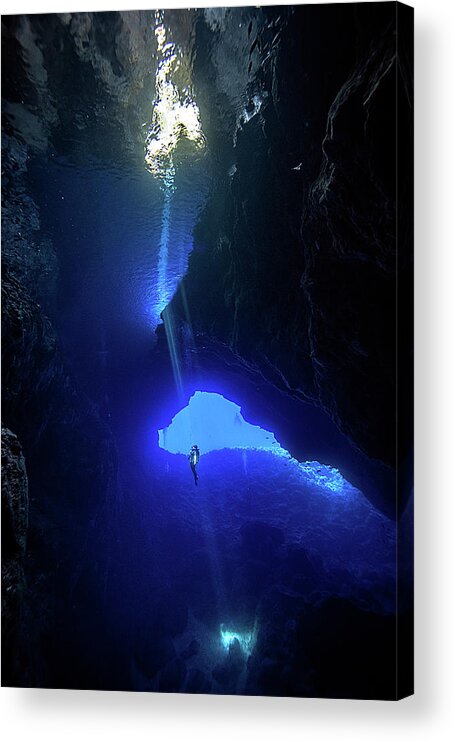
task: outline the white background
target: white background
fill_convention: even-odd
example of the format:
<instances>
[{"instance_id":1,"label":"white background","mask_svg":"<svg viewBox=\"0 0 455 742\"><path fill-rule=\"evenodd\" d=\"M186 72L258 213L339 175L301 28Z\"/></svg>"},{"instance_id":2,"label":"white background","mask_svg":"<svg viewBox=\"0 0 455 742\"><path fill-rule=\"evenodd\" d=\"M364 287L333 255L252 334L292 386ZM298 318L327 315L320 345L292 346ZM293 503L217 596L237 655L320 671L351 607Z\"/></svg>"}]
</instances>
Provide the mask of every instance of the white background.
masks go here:
<instances>
[{"instance_id":1,"label":"white background","mask_svg":"<svg viewBox=\"0 0 455 742\"><path fill-rule=\"evenodd\" d=\"M455 670L454 551L455 513L454 386L455 380L454 346L455 242L452 234L455 208L454 168L455 110L454 106L455 38L453 0L415 0L416 80L416 415L416 695L398 703L295 699L240 698L51 690L0 689L0 720L5 739L21 742L31 737L36 742L58 740L165 740L179 739L212 740L301 740L401 740L455 740L454 710ZM122 0L1 0L1 13L70 11L246 4L226 2L150 2Z\"/></svg>"}]
</instances>

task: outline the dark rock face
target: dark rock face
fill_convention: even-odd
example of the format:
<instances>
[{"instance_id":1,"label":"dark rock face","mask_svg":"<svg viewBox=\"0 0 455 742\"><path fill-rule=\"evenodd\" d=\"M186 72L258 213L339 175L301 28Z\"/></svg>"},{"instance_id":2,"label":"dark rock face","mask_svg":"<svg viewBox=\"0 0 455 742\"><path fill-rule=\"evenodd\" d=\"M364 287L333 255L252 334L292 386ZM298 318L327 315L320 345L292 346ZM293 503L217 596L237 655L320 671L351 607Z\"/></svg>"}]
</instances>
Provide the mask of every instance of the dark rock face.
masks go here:
<instances>
[{"instance_id":1,"label":"dark rock face","mask_svg":"<svg viewBox=\"0 0 455 742\"><path fill-rule=\"evenodd\" d=\"M248 683L257 689L257 693L271 695L284 695L297 696L393 700L395 696L395 629L394 616L386 616L362 608L353 601L335 597L322 597L318 603L309 606L303 601L300 610L296 609L296 619L278 628L274 634L272 627L262 631L258 641L260 651L250 658Z\"/></svg>"},{"instance_id":2,"label":"dark rock face","mask_svg":"<svg viewBox=\"0 0 455 742\"><path fill-rule=\"evenodd\" d=\"M115 450L107 428L98 416L94 407L78 390L60 354L56 335L50 322L42 312L39 304L31 298L20 282L15 278L6 263L3 270L2 290L3 304L2 330L3 336L3 400L5 420L13 419L26 451L30 450L31 461L38 466L40 455L52 452L49 470L44 480L40 478L40 485L44 490L46 481L51 488L57 472L52 472L52 466L66 474L66 499L76 498L80 504L80 495L83 491L87 503L110 483L115 477ZM74 460L75 447L80 456L77 466ZM81 477L85 479L86 488L81 488Z\"/></svg>"},{"instance_id":3,"label":"dark rock face","mask_svg":"<svg viewBox=\"0 0 455 742\"><path fill-rule=\"evenodd\" d=\"M7 133L5 126L2 130L2 262L8 266L15 277L33 299L42 304L47 310L54 306L55 296L59 272L57 256L51 241L40 232L40 216L38 208L30 195L27 179L27 165L30 155L29 148L15 136Z\"/></svg>"},{"instance_id":4,"label":"dark rock face","mask_svg":"<svg viewBox=\"0 0 455 742\"><path fill-rule=\"evenodd\" d=\"M215 190L196 230L196 245L182 289L166 311L182 323L191 321L197 350L203 357L210 338L210 352L228 363L242 363L289 394L322 407L338 427L369 460L378 460L376 505L386 501L395 506L394 469L396 462L396 295L398 279L403 287L409 280L410 240L406 234L397 259L395 170L396 162L395 131L396 95L401 96L410 84L406 62L397 65L394 5L346 8L295 7L283 24L282 32L260 74L261 109L236 131L232 149L224 148L215 165ZM403 457L413 444L408 430L403 439ZM213 90L223 111L222 96L214 73ZM401 337L407 359L411 353L410 336ZM363 466L360 458L355 468L360 479ZM409 104L403 114L410 120Z\"/></svg>"},{"instance_id":5,"label":"dark rock face","mask_svg":"<svg viewBox=\"0 0 455 742\"><path fill-rule=\"evenodd\" d=\"M353 73L337 95L329 111L320 173L311 186L302 221L302 231L305 267L301 279L305 303L309 310L309 337L314 383L323 405L365 452L391 465L395 463L395 438L392 433L395 410L395 350L396 334L394 330L396 249L394 176L395 148L394 144L395 130L394 107L390 105L395 89L395 61L394 37L390 33ZM381 162L380 153L389 153Z\"/></svg>"},{"instance_id":6,"label":"dark rock face","mask_svg":"<svg viewBox=\"0 0 455 742\"><path fill-rule=\"evenodd\" d=\"M28 524L28 484L24 458L21 446L16 436L8 429L2 427L2 646L2 682L6 685L13 685L17 683L18 677L17 666L20 653L19 640L21 633L22 615L26 585L24 571L24 563Z\"/></svg>"},{"instance_id":7,"label":"dark rock face","mask_svg":"<svg viewBox=\"0 0 455 742\"><path fill-rule=\"evenodd\" d=\"M93 404L80 392L62 355L56 333L41 304L52 307L55 273L55 252L35 241L34 234L39 228L38 214L23 182L27 150L12 137L4 137L5 157L2 181L5 191L3 218L2 285L2 397L5 428L2 446L4 534L4 557L2 577L4 584L4 636L8 649L4 654L3 675L5 683L29 686L70 685L80 670L85 682L96 686L96 667L78 658L82 641L87 641L88 633L84 605L93 600L101 608L96 583L107 563L106 543L112 536L113 523L110 517L101 528L102 513L106 514L115 502L117 457L112 435ZM72 665L66 677L61 673L65 655L71 656ZM20 652L16 652L19 627L21 632ZM29 519L26 555L25 542L27 515ZM81 544L86 544L85 554L81 555ZM97 658L89 654L95 666Z\"/></svg>"}]
</instances>

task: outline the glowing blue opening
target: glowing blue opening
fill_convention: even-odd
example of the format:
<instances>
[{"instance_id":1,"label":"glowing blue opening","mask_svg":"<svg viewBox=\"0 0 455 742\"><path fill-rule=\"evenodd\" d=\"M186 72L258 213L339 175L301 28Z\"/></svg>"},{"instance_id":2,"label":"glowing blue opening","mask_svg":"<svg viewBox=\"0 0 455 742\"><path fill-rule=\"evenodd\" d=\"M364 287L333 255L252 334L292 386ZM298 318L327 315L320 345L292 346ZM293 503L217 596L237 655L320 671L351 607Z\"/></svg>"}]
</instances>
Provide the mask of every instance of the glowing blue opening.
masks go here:
<instances>
[{"instance_id":1,"label":"glowing blue opening","mask_svg":"<svg viewBox=\"0 0 455 742\"><path fill-rule=\"evenodd\" d=\"M221 643L225 651L229 651L231 644L236 640L238 641L242 650L246 655L250 655L252 653L255 643L255 632L237 632L223 628L225 627L221 625L220 632Z\"/></svg>"},{"instance_id":2,"label":"glowing blue opening","mask_svg":"<svg viewBox=\"0 0 455 742\"><path fill-rule=\"evenodd\" d=\"M287 456L287 452L280 446L273 433L246 422L241 414L240 406L216 393L196 391L191 398L187 406L176 414L169 426L159 431L159 446L171 453L187 454L192 444L198 445L202 454L225 448L247 448L264 450Z\"/></svg>"},{"instance_id":3,"label":"glowing blue opening","mask_svg":"<svg viewBox=\"0 0 455 742\"><path fill-rule=\"evenodd\" d=\"M196 391L190 399L188 405L176 414L168 427L159 430L159 446L170 453L187 455L192 445L197 444L202 455L220 449L252 449L269 452L289 459L299 470L309 484L316 485L327 492L349 494L353 489L337 469L314 461L300 463L291 457L288 451L281 447L273 433L245 421L242 415L240 406L216 393Z\"/></svg>"}]
</instances>

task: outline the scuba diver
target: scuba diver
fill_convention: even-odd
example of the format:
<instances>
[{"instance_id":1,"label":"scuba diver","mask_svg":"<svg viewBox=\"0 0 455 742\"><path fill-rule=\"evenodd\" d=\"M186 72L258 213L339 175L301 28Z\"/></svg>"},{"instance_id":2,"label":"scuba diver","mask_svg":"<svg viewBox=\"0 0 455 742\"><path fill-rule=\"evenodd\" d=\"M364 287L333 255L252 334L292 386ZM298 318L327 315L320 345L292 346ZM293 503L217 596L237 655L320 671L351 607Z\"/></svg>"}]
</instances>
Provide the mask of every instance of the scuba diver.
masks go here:
<instances>
[{"instance_id":1,"label":"scuba diver","mask_svg":"<svg viewBox=\"0 0 455 742\"><path fill-rule=\"evenodd\" d=\"M198 482L198 475L196 470L196 466L199 462L200 452L198 446L194 444L191 448L188 457L189 463L194 476L195 484L196 486Z\"/></svg>"}]
</instances>

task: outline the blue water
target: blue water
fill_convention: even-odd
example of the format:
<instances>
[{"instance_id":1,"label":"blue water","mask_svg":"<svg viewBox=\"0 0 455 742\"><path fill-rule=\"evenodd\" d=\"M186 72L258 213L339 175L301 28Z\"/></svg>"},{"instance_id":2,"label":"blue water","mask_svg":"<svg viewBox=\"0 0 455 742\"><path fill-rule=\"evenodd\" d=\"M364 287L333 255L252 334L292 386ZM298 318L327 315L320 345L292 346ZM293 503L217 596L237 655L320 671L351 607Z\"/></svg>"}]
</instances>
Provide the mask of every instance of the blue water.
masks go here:
<instances>
[{"instance_id":1,"label":"blue water","mask_svg":"<svg viewBox=\"0 0 455 742\"><path fill-rule=\"evenodd\" d=\"M386 575L392 589L395 565L395 525L368 503L359 491L345 483L341 491L334 492L329 483L323 484L313 476L313 467L322 468L316 462L306 469L293 460L266 451L248 450L238 451L226 449L201 456L198 468L199 484L195 490L186 458L172 455L162 459L165 463L156 474L156 479L166 496L166 508L170 518L178 518L198 529L201 523L209 522L219 531L234 534L242 523L257 519L282 529L288 542L299 543L323 560L325 565L341 569L351 576L352 585L364 580L367 585L370 575L376 571L380 581ZM387 606L391 607L394 598L392 590Z\"/></svg>"},{"instance_id":2,"label":"blue water","mask_svg":"<svg viewBox=\"0 0 455 742\"><path fill-rule=\"evenodd\" d=\"M270 631L280 632L286 644L300 613L334 598L351 603L367 615L394 616L396 601L396 526L335 470L318 462L298 462L278 444L272 432L244 420L240 406L220 394L198 392L192 394L187 405L174 415L168 427L159 431L158 441L152 435L144 459L130 475L130 491L135 499L142 535L151 550L149 580L155 586L150 608L142 614L141 621L162 612L177 655L155 674L156 648L137 656L132 670L135 687L142 690L190 690L196 682L197 692L248 693L255 690L251 668L261 659ZM186 454L193 442L201 448L198 486L194 484ZM139 584L143 578L143 563L133 584ZM133 607L140 596L133 591Z\"/></svg>"},{"instance_id":3,"label":"blue water","mask_svg":"<svg viewBox=\"0 0 455 742\"><path fill-rule=\"evenodd\" d=\"M128 359L152 347L155 341L155 329L161 321L160 314L172 297L186 269L188 257L193 247L193 229L206 199L208 182L207 174L201 170L181 171L171 194L167 193L143 167L133 170L97 161L89 162L82 166L58 157L48 160L37 159L30 167L34 188L35 199L40 209L41 234L51 239L56 248L60 266L60 284L61 298L58 311L52 319L59 326L66 351L89 388L94 375L105 376L105 361L122 364Z\"/></svg>"},{"instance_id":4,"label":"blue water","mask_svg":"<svg viewBox=\"0 0 455 742\"><path fill-rule=\"evenodd\" d=\"M383 615L393 615L395 608L395 585L396 526L367 501L360 492L346 483L336 491L315 476L322 467L315 462L303 466L294 460L268 451L222 449L201 455L198 469L199 481L196 487L185 455L155 451L133 485L144 533L150 534L153 551L151 581L158 583L165 592L167 605L173 616L188 605L188 616L184 629L172 639L179 653L194 641L199 643L199 651L185 662L186 672L200 671L211 680L214 692L243 692L248 689L246 661L272 626L284 632L286 622L292 621L307 604L317 604L331 596L352 601L361 608ZM240 643L242 672L232 687L212 679L212 670L229 656L229 647L237 637ZM140 689L159 689L162 675L151 677L147 672L147 660L141 657L136 668L135 682ZM143 565L139 566L137 580L143 579ZM156 604L153 599L151 616L157 611ZM277 607L270 611L270 600Z\"/></svg>"},{"instance_id":5,"label":"blue water","mask_svg":"<svg viewBox=\"0 0 455 742\"><path fill-rule=\"evenodd\" d=\"M18 139L27 145L27 186L37 208L36 240L50 240L57 259L56 294L40 297L56 331L69 375L88 398L114 441L118 467L109 488L88 504L89 515L63 507L75 544L53 546L53 526L32 523L47 566L47 537L71 577L43 599L46 606L54 600L65 619L42 645L43 666L50 654L51 682L142 690L311 695L318 686L301 656L314 612L313 643L326 606L338 601L323 636L337 635L339 612L349 614L340 636L349 635L350 609L371 646L396 611L396 526L341 474L327 455L323 461L298 461L287 451L285 438L306 446L308 438L330 432L329 450L342 462L349 445L325 417L317 431L302 417L305 409L239 363L233 371L222 358L206 368L199 357L186 369L178 348L192 349L165 310L186 270L200 213L210 199L211 163L235 148L237 133L260 112L268 96L254 80L261 67L260 47L252 41L259 28L272 40L281 21L253 9L171 13L165 30L176 43L164 52L162 17L152 12L91 20L99 33L87 34L83 16L57 19L55 28L26 20L16 33L25 76L38 96L31 107L14 108ZM177 47L182 68L175 75L190 102L198 101L201 122L221 151L208 151L204 136L186 142L157 164L144 160L144 150L158 132L164 141L169 117L155 129L160 67ZM210 98L211 85L193 85L193 67L197 62L195 24L209 42L213 70L198 71L200 81L213 75L224 106L230 106L231 116L219 123L218 100ZM57 62L44 59L39 48L53 49L55 33L75 70L70 82L59 78ZM201 450L196 487L186 455L194 442ZM97 38L115 38L118 70ZM229 161L224 178L229 190L236 165ZM165 331L158 349L155 331L165 318ZM179 117L195 110L178 101ZM217 250L217 242L204 235L209 249ZM34 137L26 129L35 121Z\"/></svg>"}]
</instances>

